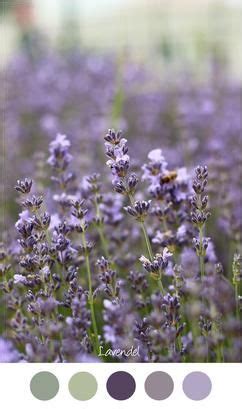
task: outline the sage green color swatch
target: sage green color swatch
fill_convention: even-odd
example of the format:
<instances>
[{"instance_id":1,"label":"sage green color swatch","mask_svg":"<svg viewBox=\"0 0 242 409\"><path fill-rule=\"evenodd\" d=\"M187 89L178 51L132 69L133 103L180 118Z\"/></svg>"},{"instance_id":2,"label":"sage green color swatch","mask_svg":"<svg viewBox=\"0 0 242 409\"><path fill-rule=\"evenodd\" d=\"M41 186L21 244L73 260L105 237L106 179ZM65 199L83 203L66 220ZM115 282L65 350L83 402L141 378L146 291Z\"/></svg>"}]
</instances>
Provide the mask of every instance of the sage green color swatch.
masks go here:
<instances>
[{"instance_id":1,"label":"sage green color swatch","mask_svg":"<svg viewBox=\"0 0 242 409\"><path fill-rule=\"evenodd\" d=\"M74 374L70 380L69 383L69 391L72 396L76 399L81 401L85 401L90 399L96 394L98 385L97 384L96 378L91 374L87 372L79 372L75 374Z\"/></svg>"},{"instance_id":2,"label":"sage green color swatch","mask_svg":"<svg viewBox=\"0 0 242 409\"><path fill-rule=\"evenodd\" d=\"M36 398L40 400L45 401L49 400L55 397L59 390L59 384L58 380L55 375L49 372L45 371L44 371L36 374L35 374L31 380L30 384L30 388L32 395Z\"/></svg>"}]
</instances>

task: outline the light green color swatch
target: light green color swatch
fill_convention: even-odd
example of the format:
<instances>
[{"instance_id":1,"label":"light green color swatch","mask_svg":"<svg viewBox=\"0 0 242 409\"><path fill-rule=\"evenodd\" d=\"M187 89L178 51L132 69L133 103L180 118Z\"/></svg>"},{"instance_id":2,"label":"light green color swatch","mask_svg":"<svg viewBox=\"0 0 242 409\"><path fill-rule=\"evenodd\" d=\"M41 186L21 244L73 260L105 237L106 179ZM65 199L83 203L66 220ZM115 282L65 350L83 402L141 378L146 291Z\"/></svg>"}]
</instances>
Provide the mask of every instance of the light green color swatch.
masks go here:
<instances>
[{"instance_id":1,"label":"light green color swatch","mask_svg":"<svg viewBox=\"0 0 242 409\"><path fill-rule=\"evenodd\" d=\"M69 390L71 395L76 399L81 401L85 401L90 399L96 394L97 390L97 382L94 376L91 374L87 372L79 372L75 374L74 374L70 380L69 383Z\"/></svg>"}]
</instances>

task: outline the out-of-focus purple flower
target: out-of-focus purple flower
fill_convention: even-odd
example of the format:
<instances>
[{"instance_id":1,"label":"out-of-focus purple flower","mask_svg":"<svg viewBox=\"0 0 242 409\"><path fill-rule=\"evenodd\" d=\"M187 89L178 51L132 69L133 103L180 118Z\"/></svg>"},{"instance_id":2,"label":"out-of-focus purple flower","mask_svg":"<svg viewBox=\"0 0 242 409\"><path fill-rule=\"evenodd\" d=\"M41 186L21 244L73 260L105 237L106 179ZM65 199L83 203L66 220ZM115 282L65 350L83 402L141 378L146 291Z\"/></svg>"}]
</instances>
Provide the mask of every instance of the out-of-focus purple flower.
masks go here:
<instances>
[{"instance_id":1,"label":"out-of-focus purple flower","mask_svg":"<svg viewBox=\"0 0 242 409\"><path fill-rule=\"evenodd\" d=\"M47 161L52 167L56 169L65 170L72 159L72 155L69 153L69 149L71 145L69 140L67 139L66 135L61 134L57 134L55 140L50 143L49 152L50 150L50 156Z\"/></svg>"},{"instance_id":2,"label":"out-of-focus purple flower","mask_svg":"<svg viewBox=\"0 0 242 409\"><path fill-rule=\"evenodd\" d=\"M8 340L3 338L0 338L0 362L3 363L15 363L20 361L20 355L18 351L16 350L15 349L11 341Z\"/></svg>"},{"instance_id":3,"label":"out-of-focus purple flower","mask_svg":"<svg viewBox=\"0 0 242 409\"><path fill-rule=\"evenodd\" d=\"M15 274L14 277L14 283L17 284L26 284L27 282L27 281L26 277L21 274Z\"/></svg>"}]
</instances>

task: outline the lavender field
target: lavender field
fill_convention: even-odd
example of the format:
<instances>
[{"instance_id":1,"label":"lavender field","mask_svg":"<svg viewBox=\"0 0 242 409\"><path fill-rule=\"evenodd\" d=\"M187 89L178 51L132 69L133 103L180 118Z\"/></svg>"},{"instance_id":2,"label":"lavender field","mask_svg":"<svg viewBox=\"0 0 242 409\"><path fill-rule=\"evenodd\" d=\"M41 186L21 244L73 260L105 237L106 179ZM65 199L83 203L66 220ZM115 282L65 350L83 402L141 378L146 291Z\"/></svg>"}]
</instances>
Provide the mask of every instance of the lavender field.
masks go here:
<instances>
[{"instance_id":1,"label":"lavender field","mask_svg":"<svg viewBox=\"0 0 242 409\"><path fill-rule=\"evenodd\" d=\"M185 72L175 76L133 61L128 55L118 59L115 55L73 52L64 55L52 51L37 58L21 52L12 59L2 73L7 95L1 102L3 111L3 134L1 154L2 176L0 267L0 362L239 362L241 358L241 150L241 83L214 61L209 78L198 79Z\"/></svg>"}]
</instances>

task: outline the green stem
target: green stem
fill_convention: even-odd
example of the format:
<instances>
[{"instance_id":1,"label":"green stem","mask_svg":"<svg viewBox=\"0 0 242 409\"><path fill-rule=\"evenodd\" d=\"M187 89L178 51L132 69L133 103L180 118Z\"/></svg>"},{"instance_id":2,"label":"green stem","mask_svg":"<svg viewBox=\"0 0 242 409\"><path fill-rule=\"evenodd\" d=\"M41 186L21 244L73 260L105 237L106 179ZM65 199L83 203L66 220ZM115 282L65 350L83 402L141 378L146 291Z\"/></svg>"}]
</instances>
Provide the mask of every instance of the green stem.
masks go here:
<instances>
[{"instance_id":1,"label":"green stem","mask_svg":"<svg viewBox=\"0 0 242 409\"><path fill-rule=\"evenodd\" d=\"M103 230L102 226L98 225L97 228L99 235L100 239L103 249L105 256L108 259L110 259L110 255L109 254L107 242L104 236ZM101 220L101 214L99 206L97 199L97 195L95 193L95 199L96 215L97 219Z\"/></svg>"},{"instance_id":2,"label":"green stem","mask_svg":"<svg viewBox=\"0 0 242 409\"><path fill-rule=\"evenodd\" d=\"M146 227L144 222L145 221L141 222L141 225L145 240L146 245L150 260L154 259L153 258L153 254L149 238L147 232Z\"/></svg>"},{"instance_id":3,"label":"green stem","mask_svg":"<svg viewBox=\"0 0 242 409\"><path fill-rule=\"evenodd\" d=\"M224 362L223 353L223 345L222 343L218 345L216 349L217 361L216 359L217 363L221 363Z\"/></svg>"},{"instance_id":4,"label":"green stem","mask_svg":"<svg viewBox=\"0 0 242 409\"><path fill-rule=\"evenodd\" d=\"M87 251L86 248L86 240L85 233L82 233L82 239L83 245L85 249L85 259L88 276L89 297L89 301L91 316L92 325L94 334L94 348L97 355L98 355L99 351L99 347L98 332L95 314L94 304L93 300L92 283L91 273L89 256Z\"/></svg>"},{"instance_id":5,"label":"green stem","mask_svg":"<svg viewBox=\"0 0 242 409\"><path fill-rule=\"evenodd\" d=\"M239 298L239 290L238 285L239 284L235 283L235 294L236 310L236 316L239 321L240 319L240 313Z\"/></svg>"},{"instance_id":6,"label":"green stem","mask_svg":"<svg viewBox=\"0 0 242 409\"><path fill-rule=\"evenodd\" d=\"M220 351L221 361L223 364L224 360L224 344L222 340L220 347Z\"/></svg>"},{"instance_id":7,"label":"green stem","mask_svg":"<svg viewBox=\"0 0 242 409\"><path fill-rule=\"evenodd\" d=\"M134 199L132 195L130 194L128 194L129 199L132 206L134 206Z\"/></svg>"},{"instance_id":8,"label":"green stem","mask_svg":"<svg viewBox=\"0 0 242 409\"><path fill-rule=\"evenodd\" d=\"M199 253L200 270L201 278L203 278L205 274L205 266L203 252L203 227L200 227L199 230L199 243L200 241L199 248Z\"/></svg>"},{"instance_id":9,"label":"green stem","mask_svg":"<svg viewBox=\"0 0 242 409\"><path fill-rule=\"evenodd\" d=\"M102 227L99 226L98 229L98 231L100 239L103 249L105 256L109 261L110 257L108 249L107 242L104 236Z\"/></svg>"},{"instance_id":10,"label":"green stem","mask_svg":"<svg viewBox=\"0 0 242 409\"><path fill-rule=\"evenodd\" d=\"M154 257L149 237L147 231L146 226L144 221L141 221L141 226L143 233L147 249L149 257L150 260L152 261ZM161 276L158 280L158 285L160 290L163 295L165 294L165 291L162 283L162 279ZM131 204L132 206L134 205L134 201L133 196L129 194L128 196Z\"/></svg>"},{"instance_id":11,"label":"green stem","mask_svg":"<svg viewBox=\"0 0 242 409\"><path fill-rule=\"evenodd\" d=\"M143 222L142 220L141 225L144 236L145 241L148 253L150 260L154 259L153 258L153 254L149 238L147 232L145 224L144 220ZM134 206L134 199L132 195L130 194L128 195L131 205Z\"/></svg>"},{"instance_id":12,"label":"green stem","mask_svg":"<svg viewBox=\"0 0 242 409\"><path fill-rule=\"evenodd\" d=\"M161 276L158 280L158 285L160 290L163 296L164 294L165 296L165 291L163 286Z\"/></svg>"}]
</instances>

